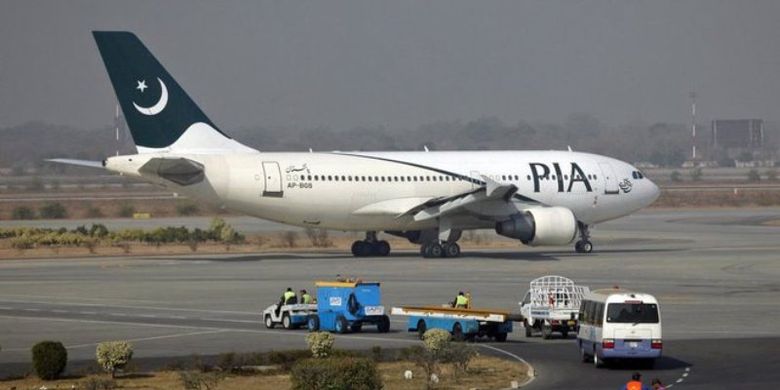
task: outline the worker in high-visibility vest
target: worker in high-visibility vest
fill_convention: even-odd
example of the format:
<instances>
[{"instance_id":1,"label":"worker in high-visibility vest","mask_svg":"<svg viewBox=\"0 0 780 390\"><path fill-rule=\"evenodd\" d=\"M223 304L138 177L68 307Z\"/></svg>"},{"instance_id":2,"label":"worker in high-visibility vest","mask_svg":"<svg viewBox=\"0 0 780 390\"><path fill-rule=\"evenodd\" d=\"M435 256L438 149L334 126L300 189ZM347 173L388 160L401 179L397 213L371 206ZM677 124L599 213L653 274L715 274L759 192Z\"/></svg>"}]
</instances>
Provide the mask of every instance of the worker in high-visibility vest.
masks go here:
<instances>
[{"instance_id":1,"label":"worker in high-visibility vest","mask_svg":"<svg viewBox=\"0 0 780 390\"><path fill-rule=\"evenodd\" d=\"M628 382L626 384L622 389L625 390L648 390L648 387L642 385L641 378L641 374L637 372L632 375L632 379Z\"/></svg>"},{"instance_id":2,"label":"worker in high-visibility vest","mask_svg":"<svg viewBox=\"0 0 780 390\"><path fill-rule=\"evenodd\" d=\"M303 304L311 304L313 300L312 296L308 293L306 289L302 289L300 292L300 297L299 302Z\"/></svg>"},{"instance_id":3,"label":"worker in high-visibility vest","mask_svg":"<svg viewBox=\"0 0 780 390\"><path fill-rule=\"evenodd\" d=\"M298 303L297 302L297 298L295 293L292 288L288 287L286 291L283 293L282 300L285 305Z\"/></svg>"},{"instance_id":4,"label":"worker in high-visibility vest","mask_svg":"<svg viewBox=\"0 0 780 390\"><path fill-rule=\"evenodd\" d=\"M465 294L461 290L458 294L454 303L455 303L454 307L457 308L468 308L469 304L469 298L465 296Z\"/></svg>"}]
</instances>

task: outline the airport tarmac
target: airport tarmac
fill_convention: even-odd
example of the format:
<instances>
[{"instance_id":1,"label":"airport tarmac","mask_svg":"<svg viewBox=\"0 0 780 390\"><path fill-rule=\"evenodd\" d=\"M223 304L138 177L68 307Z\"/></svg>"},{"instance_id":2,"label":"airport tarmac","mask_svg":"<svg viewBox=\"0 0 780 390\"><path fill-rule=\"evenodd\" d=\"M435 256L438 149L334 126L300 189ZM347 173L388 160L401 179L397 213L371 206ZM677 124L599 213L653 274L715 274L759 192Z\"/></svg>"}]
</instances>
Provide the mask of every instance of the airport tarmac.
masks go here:
<instances>
[{"instance_id":1,"label":"airport tarmac","mask_svg":"<svg viewBox=\"0 0 780 390\"><path fill-rule=\"evenodd\" d=\"M771 388L780 384L780 269L780 227L761 225L768 220L780 218L780 208L733 210L651 210L598 226L592 231L595 253L579 256L570 248L520 248L516 251L500 250L465 251L459 259L421 259L416 252L399 252L385 258L353 258L344 250L319 254L301 253L127 257L76 259L16 260L0 262L0 373L18 371L28 366L30 345L44 339L58 339L68 346L71 361L92 360L96 342L118 339L133 340L136 360L195 354L208 355L232 351L252 351L305 348L305 331L265 330L257 313L276 300L285 287L313 289L313 281L345 274L382 282L385 305L446 303L460 290L471 290L476 307L516 308L531 279L546 274L564 275L593 288L619 286L651 293L660 300L666 353L655 371L641 370L648 381L655 376L677 388ZM525 359L537 369L537 377L528 388L619 388L636 368L626 367L599 370L581 363L573 340L526 339L519 326L506 343L479 343L484 352ZM405 329L403 318L393 318L391 333L383 334L372 332L337 336L337 347L360 348L381 345L386 348L407 346L418 342Z\"/></svg>"}]
</instances>

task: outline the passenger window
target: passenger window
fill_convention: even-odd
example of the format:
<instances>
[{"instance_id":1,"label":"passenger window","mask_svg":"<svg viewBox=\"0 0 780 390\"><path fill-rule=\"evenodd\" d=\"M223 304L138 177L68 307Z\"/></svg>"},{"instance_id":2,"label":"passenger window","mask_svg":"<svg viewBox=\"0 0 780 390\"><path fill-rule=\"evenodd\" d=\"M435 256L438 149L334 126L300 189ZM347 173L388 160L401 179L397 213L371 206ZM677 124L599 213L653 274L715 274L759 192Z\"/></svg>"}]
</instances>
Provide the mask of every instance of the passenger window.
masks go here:
<instances>
[{"instance_id":1,"label":"passenger window","mask_svg":"<svg viewBox=\"0 0 780 390\"><path fill-rule=\"evenodd\" d=\"M371 182L372 181L372 177L370 176L368 176L368 181Z\"/></svg>"},{"instance_id":2,"label":"passenger window","mask_svg":"<svg viewBox=\"0 0 780 390\"><path fill-rule=\"evenodd\" d=\"M328 177L328 181L331 181L332 180L332 176L330 175L328 175L327 179Z\"/></svg>"},{"instance_id":3,"label":"passenger window","mask_svg":"<svg viewBox=\"0 0 780 390\"><path fill-rule=\"evenodd\" d=\"M593 178L595 181L597 178L597 177L594 173Z\"/></svg>"}]
</instances>

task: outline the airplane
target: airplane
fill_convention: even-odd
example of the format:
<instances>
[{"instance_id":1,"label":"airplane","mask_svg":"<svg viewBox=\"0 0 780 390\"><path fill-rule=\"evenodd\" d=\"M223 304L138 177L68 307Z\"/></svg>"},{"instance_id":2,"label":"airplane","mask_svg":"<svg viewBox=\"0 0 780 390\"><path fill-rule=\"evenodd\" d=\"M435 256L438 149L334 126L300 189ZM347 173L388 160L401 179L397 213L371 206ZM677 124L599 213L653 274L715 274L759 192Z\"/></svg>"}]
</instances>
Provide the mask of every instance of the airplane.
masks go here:
<instances>
[{"instance_id":1,"label":"airplane","mask_svg":"<svg viewBox=\"0 0 780 390\"><path fill-rule=\"evenodd\" d=\"M659 196L659 188L633 165L605 156L568 150L562 151L427 151L377 152L265 152L243 145L227 135L212 122L134 34L120 31L96 31L92 32L137 149L138 154L107 157L103 162L55 158L51 161L99 168L137 178L203 202L255 217L301 227L365 232L365 239L353 242L351 249L353 256L386 256L392 251L388 242L379 238L378 232L402 237L420 246L420 253L424 258L457 257L462 253L457 242L465 229L489 229L530 246L564 246L579 238L573 248L579 253L591 253L590 228L595 224L625 216L652 204Z\"/></svg>"}]
</instances>

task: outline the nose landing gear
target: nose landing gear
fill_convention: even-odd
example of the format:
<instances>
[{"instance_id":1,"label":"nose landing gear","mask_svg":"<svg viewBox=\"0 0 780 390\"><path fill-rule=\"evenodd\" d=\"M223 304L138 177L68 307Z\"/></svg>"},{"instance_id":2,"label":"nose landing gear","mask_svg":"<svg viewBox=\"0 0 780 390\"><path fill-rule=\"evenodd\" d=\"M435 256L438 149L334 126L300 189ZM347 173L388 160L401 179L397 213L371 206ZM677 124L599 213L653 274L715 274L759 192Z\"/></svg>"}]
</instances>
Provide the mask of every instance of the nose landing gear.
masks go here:
<instances>
[{"instance_id":1,"label":"nose landing gear","mask_svg":"<svg viewBox=\"0 0 780 390\"><path fill-rule=\"evenodd\" d=\"M578 253L591 253L593 249L593 245L590 240L589 226L583 223L578 221L578 230L580 234L580 239L575 244L575 251Z\"/></svg>"}]
</instances>

